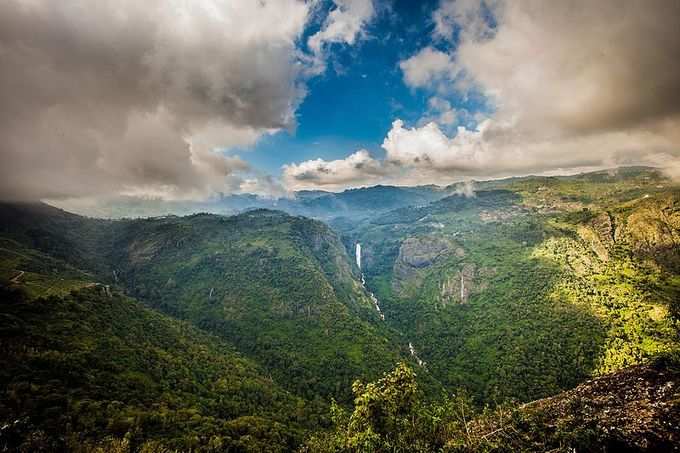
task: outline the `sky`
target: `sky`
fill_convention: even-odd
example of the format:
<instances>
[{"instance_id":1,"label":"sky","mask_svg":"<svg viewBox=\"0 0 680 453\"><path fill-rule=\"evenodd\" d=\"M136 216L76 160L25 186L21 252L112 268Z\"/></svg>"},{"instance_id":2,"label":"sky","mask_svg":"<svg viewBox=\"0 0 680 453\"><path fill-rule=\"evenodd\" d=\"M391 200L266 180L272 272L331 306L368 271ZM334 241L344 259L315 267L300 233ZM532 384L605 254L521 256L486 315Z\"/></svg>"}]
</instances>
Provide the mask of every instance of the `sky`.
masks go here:
<instances>
[{"instance_id":1,"label":"sky","mask_svg":"<svg viewBox=\"0 0 680 453\"><path fill-rule=\"evenodd\" d=\"M302 189L340 190L377 184L418 185L531 174L561 174L627 165L652 165L680 178L680 3L676 0L566 0L561 2L484 0L145 0L4 0L0 5L0 199L93 200L124 196L173 200L206 199L221 193L254 193L265 196L285 196Z\"/></svg>"}]
</instances>

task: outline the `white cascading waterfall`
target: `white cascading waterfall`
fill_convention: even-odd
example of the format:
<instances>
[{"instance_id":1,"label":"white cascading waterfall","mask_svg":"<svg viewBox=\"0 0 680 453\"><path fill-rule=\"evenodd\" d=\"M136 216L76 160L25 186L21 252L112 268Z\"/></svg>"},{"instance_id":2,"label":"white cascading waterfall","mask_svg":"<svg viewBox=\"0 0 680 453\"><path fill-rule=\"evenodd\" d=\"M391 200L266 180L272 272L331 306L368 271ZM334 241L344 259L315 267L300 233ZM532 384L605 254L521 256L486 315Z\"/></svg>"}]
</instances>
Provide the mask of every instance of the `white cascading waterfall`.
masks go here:
<instances>
[{"instance_id":1,"label":"white cascading waterfall","mask_svg":"<svg viewBox=\"0 0 680 453\"><path fill-rule=\"evenodd\" d=\"M366 288L365 283L365 278L362 270L361 275L361 283L364 288L368 293L373 304L381 319L381 320L385 321L385 317L379 305L379 302L376 296L370 291ZM357 266L361 271L361 244L357 242L355 248L355 257Z\"/></svg>"},{"instance_id":2,"label":"white cascading waterfall","mask_svg":"<svg viewBox=\"0 0 680 453\"><path fill-rule=\"evenodd\" d=\"M415 359L419 366L424 367L425 367L425 361L421 360L416 351L412 343L410 341L408 344L410 353L413 358Z\"/></svg>"},{"instance_id":3,"label":"white cascading waterfall","mask_svg":"<svg viewBox=\"0 0 680 453\"><path fill-rule=\"evenodd\" d=\"M355 247L355 255L357 267L361 270L361 244L359 243L357 243ZM363 277L363 272L362 275Z\"/></svg>"},{"instance_id":4,"label":"white cascading waterfall","mask_svg":"<svg viewBox=\"0 0 680 453\"><path fill-rule=\"evenodd\" d=\"M357 242L355 248L355 258L357 266L361 272L361 283L364 288L368 293L373 304L381 319L381 320L385 321L385 317L379 305L379 302L376 296L370 291L366 288L365 283L365 278L363 272L361 269L361 244ZM419 357L412 343L410 341L408 344L411 356L415 359L419 366L425 368L426 363Z\"/></svg>"}]
</instances>

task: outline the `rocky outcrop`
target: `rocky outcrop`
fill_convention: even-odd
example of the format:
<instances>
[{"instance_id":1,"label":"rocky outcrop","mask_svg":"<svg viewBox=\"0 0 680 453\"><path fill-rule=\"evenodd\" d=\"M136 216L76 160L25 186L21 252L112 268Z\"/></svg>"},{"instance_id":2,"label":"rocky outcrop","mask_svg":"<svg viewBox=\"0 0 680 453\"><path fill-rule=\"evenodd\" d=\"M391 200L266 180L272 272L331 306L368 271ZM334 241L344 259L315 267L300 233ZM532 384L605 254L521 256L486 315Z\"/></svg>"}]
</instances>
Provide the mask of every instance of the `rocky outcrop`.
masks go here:
<instances>
[{"instance_id":1,"label":"rocky outcrop","mask_svg":"<svg viewBox=\"0 0 680 453\"><path fill-rule=\"evenodd\" d=\"M400 246L399 254L393 268L393 289L397 292L401 292L405 287L410 286L418 287L422 282L422 276L420 271L431 266L436 262L454 251L453 243L447 239L436 236L408 237Z\"/></svg>"},{"instance_id":2,"label":"rocky outcrop","mask_svg":"<svg viewBox=\"0 0 680 453\"><path fill-rule=\"evenodd\" d=\"M678 451L680 443L680 377L676 372L652 367L634 367L618 373L589 381L555 397L539 401L526 407L526 411L537 412L551 420L551 425L566 431L581 429L589 429L598 433L601 442L610 446L612 451Z\"/></svg>"},{"instance_id":3,"label":"rocky outcrop","mask_svg":"<svg viewBox=\"0 0 680 453\"><path fill-rule=\"evenodd\" d=\"M463 304L467 303L470 295L475 285L475 264L466 263L461 265L460 269L443 280L440 285L440 302L444 305L452 303L458 303Z\"/></svg>"},{"instance_id":4,"label":"rocky outcrop","mask_svg":"<svg viewBox=\"0 0 680 453\"><path fill-rule=\"evenodd\" d=\"M676 194L658 198L648 197L636 200L628 204L627 209L613 214L606 212L601 213L579 227L578 232L580 237L602 262L607 262L612 252L617 244L625 244L636 254L653 262L665 269L674 272L680 271L680 255L678 251L680 247L680 197Z\"/></svg>"},{"instance_id":5,"label":"rocky outcrop","mask_svg":"<svg viewBox=\"0 0 680 453\"><path fill-rule=\"evenodd\" d=\"M484 290L488 287L488 280L496 274L495 269L487 267L477 267L472 263L462 263L458 269L443 279L440 284L439 299L440 303L445 306L449 304L464 304L468 303L470 296Z\"/></svg>"},{"instance_id":6,"label":"rocky outcrop","mask_svg":"<svg viewBox=\"0 0 680 453\"><path fill-rule=\"evenodd\" d=\"M615 243L615 237L614 218L607 212L603 212L595 217L586 224L581 226L578 231L580 237L587 243L592 250L603 262L608 262L610 251Z\"/></svg>"},{"instance_id":7,"label":"rocky outcrop","mask_svg":"<svg viewBox=\"0 0 680 453\"><path fill-rule=\"evenodd\" d=\"M443 238L432 236L424 236L422 237L414 237L406 239L401 246L398 261L410 267L417 268L421 268L429 266L441 256L448 253L451 246L451 242Z\"/></svg>"},{"instance_id":8,"label":"rocky outcrop","mask_svg":"<svg viewBox=\"0 0 680 453\"><path fill-rule=\"evenodd\" d=\"M622 233L623 238L637 254L650 259L661 267L672 272L680 272L680 196L676 195L657 200L647 199L627 217Z\"/></svg>"},{"instance_id":9,"label":"rocky outcrop","mask_svg":"<svg viewBox=\"0 0 680 453\"><path fill-rule=\"evenodd\" d=\"M548 398L523 405L513 413L509 411L502 412L494 423L488 424L488 419L479 419L472 422L469 427L470 436L480 440L486 451L544 451L567 452L579 451L624 452L663 452L680 451L680 376L677 369L660 364L649 366L638 366L588 381L573 389ZM503 445L499 450L488 446Z\"/></svg>"}]
</instances>

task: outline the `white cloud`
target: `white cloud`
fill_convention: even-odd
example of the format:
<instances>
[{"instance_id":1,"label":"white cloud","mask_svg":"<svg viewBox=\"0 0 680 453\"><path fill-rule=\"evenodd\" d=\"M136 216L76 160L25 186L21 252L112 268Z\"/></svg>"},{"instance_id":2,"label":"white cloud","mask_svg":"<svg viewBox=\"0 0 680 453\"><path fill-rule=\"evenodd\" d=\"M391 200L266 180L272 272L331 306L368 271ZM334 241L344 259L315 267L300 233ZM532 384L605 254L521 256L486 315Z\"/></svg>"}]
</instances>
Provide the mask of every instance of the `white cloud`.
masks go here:
<instances>
[{"instance_id":1,"label":"white cloud","mask_svg":"<svg viewBox=\"0 0 680 453\"><path fill-rule=\"evenodd\" d=\"M490 15L498 14L502 3L498 0L457 0L453 1L443 0L433 15L433 19L435 24L434 35L437 38L441 38L451 40L454 38L454 29L459 28L461 32L461 39L466 40L474 39L475 40L483 39L493 34L493 28L487 18Z\"/></svg>"},{"instance_id":2,"label":"white cloud","mask_svg":"<svg viewBox=\"0 0 680 453\"><path fill-rule=\"evenodd\" d=\"M654 165L662 165L673 160L677 144L666 137L647 131L615 131L599 134L589 134L565 140L561 138L530 141L497 139L494 135L498 129L505 129L494 120L488 119L480 123L477 130L469 130L461 126L451 139L433 122L419 128L404 128L402 121L395 121L383 144L387 159L404 167L413 167L425 178L432 178L443 182L464 177L491 177L518 174L538 173L559 169L566 171L581 168L605 167L643 163Z\"/></svg>"},{"instance_id":3,"label":"white cloud","mask_svg":"<svg viewBox=\"0 0 680 453\"><path fill-rule=\"evenodd\" d=\"M261 135L295 127L295 111L305 95L311 64L323 63L324 51L314 56L315 62L298 47L316 3L302 0L253 1L249 0L97 0L4 0L0 2L0 154L0 198L61 198L125 193L150 194L168 198L203 197L213 192L238 190L240 184L250 185L241 174L251 171L243 160L215 150L253 145ZM313 42L318 50L332 42L353 43L373 13L371 1L338 1L338 8L331 12Z\"/></svg>"},{"instance_id":4,"label":"white cloud","mask_svg":"<svg viewBox=\"0 0 680 453\"><path fill-rule=\"evenodd\" d=\"M424 125L431 122L435 122L447 132L452 128L459 125L471 128L475 128L477 124L485 118L485 115L480 113L474 115L463 108L457 108L452 105L450 101L438 96L433 96L428 101L426 114L418 121L418 125ZM458 130L454 128L453 131Z\"/></svg>"},{"instance_id":5,"label":"white cloud","mask_svg":"<svg viewBox=\"0 0 680 453\"><path fill-rule=\"evenodd\" d=\"M335 8L327 16L320 30L308 39L308 46L314 55L315 59L313 69L316 73L325 71L326 48L334 43L341 44L353 45L375 14L373 0L334 0Z\"/></svg>"},{"instance_id":6,"label":"white cloud","mask_svg":"<svg viewBox=\"0 0 680 453\"><path fill-rule=\"evenodd\" d=\"M407 183L447 183L457 179L537 173L569 172L621 165L644 164L662 166L675 175L680 167L680 58L679 2L672 0L634 2L574 0L560 3L529 0L507 2L458 0L443 1L434 15L435 39L458 39L461 43L449 54L428 46L400 64L406 85L435 93L418 127L408 128L397 119L383 142L385 161L376 163L384 171L376 176L354 171L355 181ZM459 111L441 96L455 92L465 97L469 90L481 91L496 108L487 118L470 112ZM456 122L464 125L450 134L446 127ZM323 172L317 174L317 184L323 185Z\"/></svg>"},{"instance_id":7,"label":"white cloud","mask_svg":"<svg viewBox=\"0 0 680 453\"><path fill-rule=\"evenodd\" d=\"M319 187L332 190L369 183L373 184L388 173L384 163L371 157L367 150L360 150L343 159L330 161L319 159L305 161L298 164L289 164L283 166L283 178L284 184L288 190L298 190Z\"/></svg>"},{"instance_id":8,"label":"white cloud","mask_svg":"<svg viewBox=\"0 0 680 453\"><path fill-rule=\"evenodd\" d=\"M320 188L337 190L345 188L386 183L401 185L430 184L446 184L472 178L481 179L515 175L571 173L578 170L586 171L603 168L627 165L642 164L664 167L678 177L677 143L664 136L647 131L618 131L574 137L570 140L548 139L527 142L498 140L493 135L497 129L504 130L503 126L488 118L473 131L460 126L453 138L444 133L436 123L432 122L420 127L407 128L400 119L394 122L382 145L385 152L384 160L374 159L365 151L354 153L346 158L329 162L318 159L284 166L284 183L289 190Z\"/></svg>"},{"instance_id":9,"label":"white cloud","mask_svg":"<svg viewBox=\"0 0 680 453\"><path fill-rule=\"evenodd\" d=\"M239 191L245 194L254 194L266 198L273 198L290 197L292 195L281 183L278 179L270 175L257 174L251 177L247 178L240 184Z\"/></svg>"},{"instance_id":10,"label":"white cloud","mask_svg":"<svg viewBox=\"0 0 680 453\"><path fill-rule=\"evenodd\" d=\"M452 58L447 54L431 47L425 47L416 54L409 58L400 62L399 65L404 75L404 79L407 85L415 88L428 86L434 83L452 79L457 74L457 68Z\"/></svg>"},{"instance_id":11,"label":"white cloud","mask_svg":"<svg viewBox=\"0 0 680 453\"><path fill-rule=\"evenodd\" d=\"M393 162L405 167L414 167L426 169L434 169L442 171L462 171L475 169L487 165L490 157L482 137L489 121L480 124L480 131L470 131L461 127L453 138L447 137L434 122L429 123L420 128L405 128L401 120L397 120L393 124L382 145L386 152L386 160Z\"/></svg>"}]
</instances>

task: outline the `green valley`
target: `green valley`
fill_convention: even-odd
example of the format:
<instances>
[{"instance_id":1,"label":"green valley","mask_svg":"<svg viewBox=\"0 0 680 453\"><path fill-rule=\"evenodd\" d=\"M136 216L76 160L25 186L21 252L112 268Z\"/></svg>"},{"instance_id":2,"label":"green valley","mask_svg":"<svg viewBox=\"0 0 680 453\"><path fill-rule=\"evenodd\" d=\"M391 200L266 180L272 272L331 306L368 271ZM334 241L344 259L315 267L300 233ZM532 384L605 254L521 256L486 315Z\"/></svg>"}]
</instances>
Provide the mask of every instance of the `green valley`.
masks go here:
<instances>
[{"instance_id":1,"label":"green valley","mask_svg":"<svg viewBox=\"0 0 680 453\"><path fill-rule=\"evenodd\" d=\"M438 189L422 188L404 205L355 216L331 206L317 220L256 206L232 217L208 213L135 219L101 220L77 216L44 204L3 204L0 225L0 253L2 358L0 451L392 451L539 451L543 448L601 448L634 440L601 434L606 416L593 414L594 425L582 426L568 421L580 403L570 393L581 387L605 414L616 406L605 392L636 392L629 373L643 373L651 389L677 381L680 299L680 188L653 168L625 168L614 171L562 177L531 177L460 184ZM349 199L379 205L391 189L353 191ZM550 416L561 419L559 431L536 437ZM537 412L519 404L554 397ZM662 445L670 434L659 427L653 445ZM675 405L667 413L653 406L654 417L672 417ZM639 404L652 404L636 393ZM634 431L645 440L652 434Z\"/></svg>"}]
</instances>

